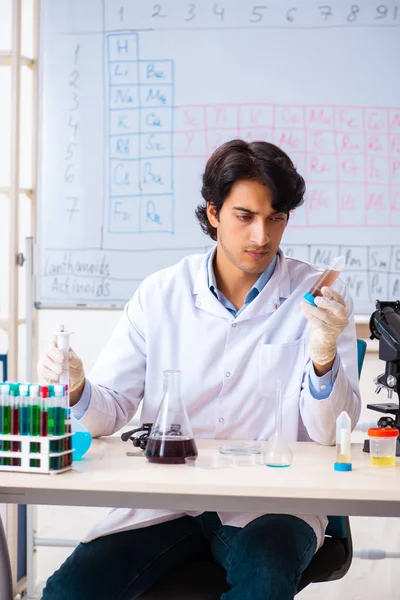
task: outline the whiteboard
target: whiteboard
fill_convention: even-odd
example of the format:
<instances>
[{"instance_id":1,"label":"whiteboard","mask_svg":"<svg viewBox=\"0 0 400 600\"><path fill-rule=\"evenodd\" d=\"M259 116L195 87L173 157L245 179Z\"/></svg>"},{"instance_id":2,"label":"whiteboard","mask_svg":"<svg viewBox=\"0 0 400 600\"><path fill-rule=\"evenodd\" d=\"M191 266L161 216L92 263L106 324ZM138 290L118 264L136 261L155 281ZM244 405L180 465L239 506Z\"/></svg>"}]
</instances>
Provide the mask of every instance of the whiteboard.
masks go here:
<instances>
[{"instance_id":1,"label":"whiteboard","mask_svg":"<svg viewBox=\"0 0 400 600\"><path fill-rule=\"evenodd\" d=\"M361 1L357 5L337 0L331 7L313 1L295 0L291 3L229 0L188 2L179 0L124 0L42 0L40 47L40 102L36 306L123 306L146 275L176 262L189 253L205 252L213 243L202 232L193 212L200 200L201 177L207 158L222 142L234 138L270 140L285 149L307 181L307 202L292 215L281 246L286 253L323 266L334 256L345 254L348 262L343 276L349 285L358 315L372 313L375 299L396 299L400 297L400 78L398 58L400 50L400 7L398 2Z\"/></svg>"}]
</instances>

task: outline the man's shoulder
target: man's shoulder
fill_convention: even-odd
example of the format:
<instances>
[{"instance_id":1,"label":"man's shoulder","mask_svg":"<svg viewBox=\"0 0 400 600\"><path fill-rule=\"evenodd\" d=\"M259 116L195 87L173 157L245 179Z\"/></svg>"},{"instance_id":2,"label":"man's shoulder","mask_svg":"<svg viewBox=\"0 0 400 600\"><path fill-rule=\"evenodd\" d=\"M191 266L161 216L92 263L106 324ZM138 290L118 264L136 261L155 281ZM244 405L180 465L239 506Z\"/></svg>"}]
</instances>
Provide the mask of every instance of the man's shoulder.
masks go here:
<instances>
[{"instance_id":1,"label":"man's shoulder","mask_svg":"<svg viewBox=\"0 0 400 600\"><path fill-rule=\"evenodd\" d=\"M312 264L306 261L300 259L285 255L284 257L287 267L288 272L291 280L292 281L296 279L303 279L306 277L310 276L310 277L318 275L323 272L323 269L319 268Z\"/></svg>"},{"instance_id":2,"label":"man's shoulder","mask_svg":"<svg viewBox=\"0 0 400 600\"><path fill-rule=\"evenodd\" d=\"M153 273L144 279L140 287L144 291L150 291L156 288L160 289L161 288L166 289L174 285L179 281L180 287L184 283L191 287L195 280L200 270L204 265L207 253L202 254L193 254L183 257L178 263L162 269Z\"/></svg>"}]
</instances>

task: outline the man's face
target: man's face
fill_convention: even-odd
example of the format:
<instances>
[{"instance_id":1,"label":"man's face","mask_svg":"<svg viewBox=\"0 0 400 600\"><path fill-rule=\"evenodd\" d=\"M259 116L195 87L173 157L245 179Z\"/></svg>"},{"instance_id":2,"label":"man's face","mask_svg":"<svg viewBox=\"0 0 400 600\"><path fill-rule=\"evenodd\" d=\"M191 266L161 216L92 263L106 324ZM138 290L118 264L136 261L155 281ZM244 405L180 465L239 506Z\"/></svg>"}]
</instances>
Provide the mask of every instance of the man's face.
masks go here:
<instances>
[{"instance_id":1,"label":"man's face","mask_svg":"<svg viewBox=\"0 0 400 600\"><path fill-rule=\"evenodd\" d=\"M243 272L251 274L261 274L273 260L278 248L287 223L287 213L278 213L272 207L272 194L269 188L256 181L238 181L232 188L231 192L224 202L218 218L212 205L207 204L207 212L210 223L217 229L218 250L223 252L230 262Z\"/></svg>"}]
</instances>

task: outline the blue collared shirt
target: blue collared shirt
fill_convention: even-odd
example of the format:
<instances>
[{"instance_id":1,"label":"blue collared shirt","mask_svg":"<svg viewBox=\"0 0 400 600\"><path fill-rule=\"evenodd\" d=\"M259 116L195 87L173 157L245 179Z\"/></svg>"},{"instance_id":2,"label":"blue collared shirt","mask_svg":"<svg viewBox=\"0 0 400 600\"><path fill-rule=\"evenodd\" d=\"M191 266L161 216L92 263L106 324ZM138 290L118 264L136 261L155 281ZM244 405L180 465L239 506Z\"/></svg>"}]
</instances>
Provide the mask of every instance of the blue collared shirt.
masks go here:
<instances>
[{"instance_id":1,"label":"blue collared shirt","mask_svg":"<svg viewBox=\"0 0 400 600\"><path fill-rule=\"evenodd\" d=\"M206 267L208 280L208 287L214 295L229 312L236 318L259 294L271 278L277 262L277 257L275 256L272 262L260 276L246 295L243 306L238 311L234 306L217 288L213 267L213 262L215 254L215 250L209 254ZM327 399L331 393L333 387L333 383L338 371L339 366L338 355L336 357L331 371L320 377L316 375L314 368L311 365L309 380L310 391L315 399Z\"/></svg>"},{"instance_id":2,"label":"blue collared shirt","mask_svg":"<svg viewBox=\"0 0 400 600\"><path fill-rule=\"evenodd\" d=\"M213 258L215 255L215 251L210 254L207 263L208 285L210 290L221 303L235 318L255 299L269 281L274 271L278 257L275 256L272 262L260 276L247 294L243 305L238 311L234 306L218 289L216 283L213 268Z\"/></svg>"}]
</instances>

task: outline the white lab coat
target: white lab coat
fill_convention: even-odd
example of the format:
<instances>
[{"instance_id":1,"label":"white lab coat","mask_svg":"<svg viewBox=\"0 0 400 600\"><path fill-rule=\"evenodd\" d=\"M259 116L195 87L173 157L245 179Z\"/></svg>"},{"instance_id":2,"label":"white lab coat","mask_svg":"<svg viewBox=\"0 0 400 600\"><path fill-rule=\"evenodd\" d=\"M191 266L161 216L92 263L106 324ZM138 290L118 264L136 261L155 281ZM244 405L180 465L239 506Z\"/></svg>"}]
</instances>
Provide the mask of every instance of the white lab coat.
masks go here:
<instances>
[{"instance_id":1,"label":"white lab coat","mask_svg":"<svg viewBox=\"0 0 400 600\"><path fill-rule=\"evenodd\" d=\"M162 370L179 368L182 372L182 393L195 438L266 440L273 434L275 414L274 406L276 379L280 377L283 383L283 432L288 440L310 440L329 445L335 443L335 419L345 409L355 426L360 414L360 400L357 370L356 336L351 299L343 282L338 279L334 286L344 297L350 314L350 323L338 339L339 368L330 397L323 400L314 399L309 389L308 374L311 363L308 353L309 323L302 315L299 305L303 295L321 273L309 264L283 255L279 250L277 263L272 277L259 294L236 319L218 300L208 288L206 269L207 255L192 255L173 266L152 274L144 280L125 309L120 321L89 376L92 391L90 405L81 422L96 436L112 434L126 424L134 415L143 397L141 422L154 422L162 397ZM175 519L185 514L201 514L145 509L115 509L90 531L85 541L101 536ZM218 513L223 524L244 526L260 514ZM322 543L327 522L326 516L301 516L315 531L319 547Z\"/></svg>"}]
</instances>

